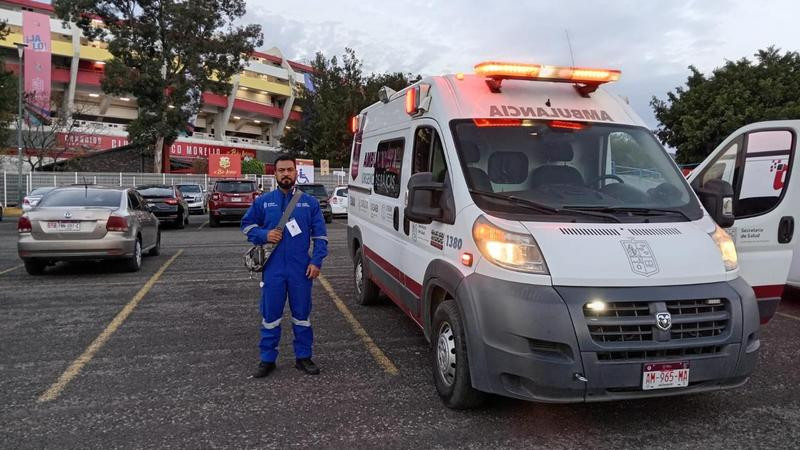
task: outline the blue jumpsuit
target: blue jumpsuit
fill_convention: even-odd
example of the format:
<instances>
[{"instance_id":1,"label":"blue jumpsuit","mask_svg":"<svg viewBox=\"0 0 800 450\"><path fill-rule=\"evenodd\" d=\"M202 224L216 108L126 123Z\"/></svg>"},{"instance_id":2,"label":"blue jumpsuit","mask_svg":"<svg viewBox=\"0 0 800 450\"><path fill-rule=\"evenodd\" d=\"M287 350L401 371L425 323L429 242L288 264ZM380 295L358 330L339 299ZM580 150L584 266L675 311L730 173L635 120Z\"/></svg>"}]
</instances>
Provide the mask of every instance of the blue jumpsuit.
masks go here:
<instances>
[{"instance_id":1,"label":"blue jumpsuit","mask_svg":"<svg viewBox=\"0 0 800 450\"><path fill-rule=\"evenodd\" d=\"M280 324L288 291L293 327L294 339L293 343L296 359L310 358L312 354L313 334L310 321L312 281L306 275L308 265L313 264L321 269L323 260L327 255L327 239L325 223L319 203L313 196L305 193L299 199L294 211L289 217L289 221L295 220L302 232L293 237L286 226L283 231L282 239L275 248L264 269L261 283L262 291L260 306L262 316L261 327L260 354L262 362L275 362L281 334ZM253 203L241 221L241 230L247 235L248 241L256 245L266 244L268 232L277 226L294 193L294 187L288 194L279 189L259 196ZM310 241L314 240L313 255L309 256Z\"/></svg>"}]
</instances>

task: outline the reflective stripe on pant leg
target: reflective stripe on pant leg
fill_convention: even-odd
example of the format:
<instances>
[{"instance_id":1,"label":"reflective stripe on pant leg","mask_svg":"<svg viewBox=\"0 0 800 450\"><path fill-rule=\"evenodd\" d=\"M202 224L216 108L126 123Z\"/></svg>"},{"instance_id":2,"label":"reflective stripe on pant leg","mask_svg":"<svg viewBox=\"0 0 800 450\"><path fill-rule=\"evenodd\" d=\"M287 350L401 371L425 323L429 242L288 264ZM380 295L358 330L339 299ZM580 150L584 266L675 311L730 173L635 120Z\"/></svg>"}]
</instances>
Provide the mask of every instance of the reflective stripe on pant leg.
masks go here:
<instances>
[{"instance_id":1,"label":"reflective stripe on pant leg","mask_svg":"<svg viewBox=\"0 0 800 450\"><path fill-rule=\"evenodd\" d=\"M297 359L309 358L312 356L313 332L309 318L311 310L311 293L312 281L305 277L305 268L301 271L297 271L296 275L290 277L288 285L289 300L292 316L294 338L293 343L295 355Z\"/></svg>"},{"instance_id":2,"label":"reflective stripe on pant leg","mask_svg":"<svg viewBox=\"0 0 800 450\"><path fill-rule=\"evenodd\" d=\"M266 281L265 286L262 290L262 326L260 331L261 339L259 344L261 360L265 362L273 362L277 359L278 353L277 348L280 341L281 333L281 329L280 324L286 299L286 277L270 275L265 273L264 277Z\"/></svg>"}]
</instances>

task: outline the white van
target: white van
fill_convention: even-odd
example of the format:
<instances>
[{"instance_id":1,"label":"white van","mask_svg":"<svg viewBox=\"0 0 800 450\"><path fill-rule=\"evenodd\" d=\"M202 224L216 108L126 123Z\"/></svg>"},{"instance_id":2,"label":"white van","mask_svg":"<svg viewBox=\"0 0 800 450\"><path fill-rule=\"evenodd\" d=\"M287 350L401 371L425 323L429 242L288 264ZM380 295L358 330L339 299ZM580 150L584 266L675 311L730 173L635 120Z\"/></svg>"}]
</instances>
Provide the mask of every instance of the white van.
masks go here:
<instances>
[{"instance_id":1,"label":"white van","mask_svg":"<svg viewBox=\"0 0 800 450\"><path fill-rule=\"evenodd\" d=\"M484 392L544 402L582 402L686 394L744 385L755 366L759 347L759 314L753 291L739 275L732 239L712 219L664 149L626 103L599 86L620 77L618 71L485 62L476 66L476 74L428 77L399 92L381 88L381 100L355 117L349 187L348 236L359 303L373 303L381 290L417 323L432 344L431 357L436 388L446 405L461 409L479 404ZM730 221L731 186L720 180L703 187L702 197L714 219Z\"/></svg>"},{"instance_id":2,"label":"white van","mask_svg":"<svg viewBox=\"0 0 800 450\"><path fill-rule=\"evenodd\" d=\"M795 215L800 214L800 180L792 177L792 168L797 165L796 157L800 120L786 120L754 123L741 128L724 140L689 176L689 181L695 189L700 188L710 180L723 180L732 185L734 190L733 207L735 221L728 231L733 238L738 252L741 277L753 286L762 314L762 321L766 321L774 314L787 282L800 288L800 240L794 238Z\"/></svg>"}]
</instances>

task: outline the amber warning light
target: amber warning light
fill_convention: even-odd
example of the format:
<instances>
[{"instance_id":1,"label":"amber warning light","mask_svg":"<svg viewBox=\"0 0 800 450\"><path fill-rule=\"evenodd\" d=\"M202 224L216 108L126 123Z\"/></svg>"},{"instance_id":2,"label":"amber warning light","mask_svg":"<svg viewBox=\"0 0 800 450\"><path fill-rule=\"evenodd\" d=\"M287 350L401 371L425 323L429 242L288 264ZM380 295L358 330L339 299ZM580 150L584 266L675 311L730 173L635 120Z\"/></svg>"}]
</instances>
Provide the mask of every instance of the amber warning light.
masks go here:
<instances>
[{"instance_id":1,"label":"amber warning light","mask_svg":"<svg viewBox=\"0 0 800 450\"><path fill-rule=\"evenodd\" d=\"M489 61L480 63L475 66L475 74L487 78L487 83L493 92L500 92L501 84L503 79L530 80L575 83L582 86L578 90L583 95L587 95L595 90L601 84L619 80L622 71L611 69L600 69L530 64Z\"/></svg>"}]
</instances>

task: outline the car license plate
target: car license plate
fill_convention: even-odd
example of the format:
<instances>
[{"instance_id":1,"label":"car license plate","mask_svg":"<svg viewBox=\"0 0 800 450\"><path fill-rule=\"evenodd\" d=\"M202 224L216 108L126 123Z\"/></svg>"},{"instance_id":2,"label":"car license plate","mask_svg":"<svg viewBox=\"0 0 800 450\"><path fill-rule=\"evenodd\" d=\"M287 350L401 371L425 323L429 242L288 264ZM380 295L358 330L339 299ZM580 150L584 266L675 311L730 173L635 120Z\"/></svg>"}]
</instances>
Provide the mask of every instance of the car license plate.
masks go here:
<instances>
[{"instance_id":1,"label":"car license plate","mask_svg":"<svg viewBox=\"0 0 800 450\"><path fill-rule=\"evenodd\" d=\"M80 222L74 221L60 221L56 222L47 222L47 228L49 231L66 232L75 232L80 231Z\"/></svg>"},{"instance_id":2,"label":"car license plate","mask_svg":"<svg viewBox=\"0 0 800 450\"><path fill-rule=\"evenodd\" d=\"M233 202L242 202L242 198L236 197L234 197L230 200Z\"/></svg>"},{"instance_id":3,"label":"car license plate","mask_svg":"<svg viewBox=\"0 0 800 450\"><path fill-rule=\"evenodd\" d=\"M642 390L648 390L674 388L688 386L689 380L689 362L674 362L672 363L648 363L643 365L643 379Z\"/></svg>"}]
</instances>

